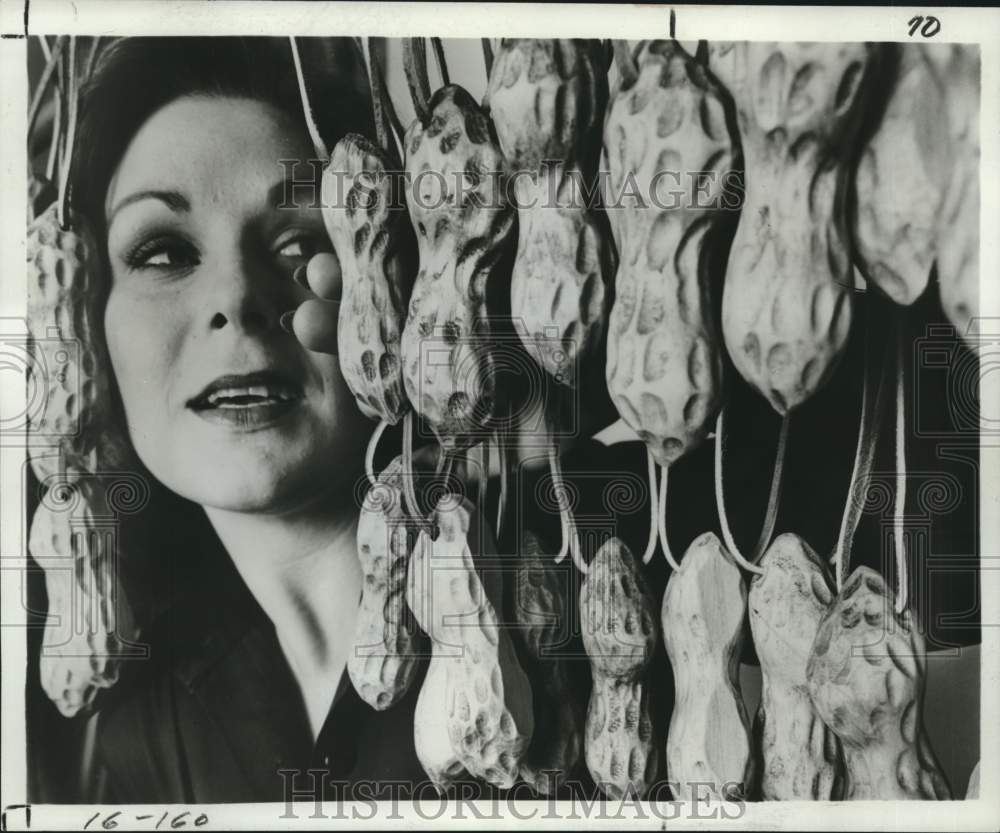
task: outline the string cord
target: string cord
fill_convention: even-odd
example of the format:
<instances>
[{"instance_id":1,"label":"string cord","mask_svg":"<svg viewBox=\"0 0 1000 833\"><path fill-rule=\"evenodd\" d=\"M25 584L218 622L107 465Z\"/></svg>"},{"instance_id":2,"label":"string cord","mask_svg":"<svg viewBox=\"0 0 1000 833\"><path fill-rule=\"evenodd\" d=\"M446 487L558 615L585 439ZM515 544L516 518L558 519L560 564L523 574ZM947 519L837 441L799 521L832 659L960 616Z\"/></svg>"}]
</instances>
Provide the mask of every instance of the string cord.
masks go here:
<instances>
[{"instance_id":1,"label":"string cord","mask_svg":"<svg viewBox=\"0 0 1000 833\"><path fill-rule=\"evenodd\" d=\"M870 475L881 428L886 377L888 342L876 374L871 368L875 353L872 337L873 328L869 320L863 371L861 411L854 461L848 489L848 495L837 540L831 560L834 569L837 591L841 591L849 570L854 536L866 503Z\"/></svg>"},{"instance_id":2,"label":"string cord","mask_svg":"<svg viewBox=\"0 0 1000 833\"><path fill-rule=\"evenodd\" d=\"M377 446L381 438L389 424L388 420L382 419L378 424L374 430L367 445L365 461L365 471L370 484L374 487L377 483L377 479L374 470L374 459Z\"/></svg>"},{"instance_id":3,"label":"string cord","mask_svg":"<svg viewBox=\"0 0 1000 833\"><path fill-rule=\"evenodd\" d=\"M652 453L647 446L646 452L647 460L647 478L649 486L650 521L649 534L645 551L642 557L642 564L649 564L655 551L658 537L658 494L655 463Z\"/></svg>"},{"instance_id":4,"label":"string cord","mask_svg":"<svg viewBox=\"0 0 1000 833\"><path fill-rule=\"evenodd\" d=\"M661 466L661 476L658 491L658 534L662 550L668 563L675 572L679 571L680 567L674 556L670 547L666 532L666 502L668 486L668 466Z\"/></svg>"},{"instance_id":5,"label":"string cord","mask_svg":"<svg viewBox=\"0 0 1000 833\"><path fill-rule=\"evenodd\" d=\"M906 447L905 376L906 376L903 316L899 314L897 321L896 350L895 454L896 480L894 515L894 545L897 577L896 614L906 609L908 601L908 582L907 561L904 523L906 498Z\"/></svg>"},{"instance_id":6,"label":"string cord","mask_svg":"<svg viewBox=\"0 0 1000 833\"><path fill-rule=\"evenodd\" d=\"M311 104L305 80L297 42L295 36L289 36L291 49L301 101L308 132L316 153L324 162L329 160L329 151L323 140L319 130Z\"/></svg>"},{"instance_id":7,"label":"string cord","mask_svg":"<svg viewBox=\"0 0 1000 833\"><path fill-rule=\"evenodd\" d=\"M767 509L759 537L750 560L746 559L737 544L732 533L725 506L722 459L724 446L724 407L717 416L715 428L714 465L714 481L717 512L724 541L728 550L738 564L748 571L760 575L765 571L756 564L770 542L773 533L779 501L789 419L787 415L783 417L779 437Z\"/></svg>"}]
</instances>

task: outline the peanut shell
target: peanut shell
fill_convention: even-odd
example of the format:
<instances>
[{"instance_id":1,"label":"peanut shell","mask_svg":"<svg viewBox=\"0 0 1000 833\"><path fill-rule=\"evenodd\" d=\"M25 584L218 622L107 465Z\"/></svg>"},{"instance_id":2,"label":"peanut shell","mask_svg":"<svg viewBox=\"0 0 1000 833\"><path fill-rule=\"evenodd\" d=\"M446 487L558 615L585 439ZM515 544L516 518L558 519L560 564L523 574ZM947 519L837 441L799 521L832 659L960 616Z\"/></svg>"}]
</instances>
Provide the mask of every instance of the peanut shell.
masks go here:
<instances>
[{"instance_id":1,"label":"peanut shell","mask_svg":"<svg viewBox=\"0 0 1000 833\"><path fill-rule=\"evenodd\" d=\"M503 160L483 111L463 88L453 85L439 89L429 101L430 116L426 126L417 118L405 135L408 209L417 234L420 268L413 289L401 342L405 390L416 411L427 421L445 450L467 448L487 434L497 411L492 324L488 317L487 293L494 281L508 282L516 228L516 211L507 201L503 186Z\"/></svg>"},{"instance_id":2,"label":"peanut shell","mask_svg":"<svg viewBox=\"0 0 1000 833\"><path fill-rule=\"evenodd\" d=\"M818 714L841 740L845 759L845 800L950 800L951 791L934 755L923 724L922 712L926 667L924 640L907 610L897 615L894 610L894 595L879 575L868 567L858 567L848 579L821 622L807 666L809 692Z\"/></svg>"},{"instance_id":3,"label":"peanut shell","mask_svg":"<svg viewBox=\"0 0 1000 833\"><path fill-rule=\"evenodd\" d=\"M725 73L737 110L745 167L745 198L726 272L722 312L724 340L736 368L782 415L802 403L826 382L843 353L850 329L854 280L849 253L845 209L850 161L844 157L855 141L860 124L869 48L864 44L738 42L727 52Z\"/></svg>"},{"instance_id":4,"label":"peanut shell","mask_svg":"<svg viewBox=\"0 0 1000 833\"><path fill-rule=\"evenodd\" d=\"M786 532L774 540L759 562L764 573L753 577L748 594L749 619L762 675L761 701L757 714L757 731L760 737L758 753L761 758L761 798L765 800L836 800L841 796L843 763L838 740L816 713L808 693L806 667L819 624L834 597L827 573L817 554L798 536Z\"/></svg>"},{"instance_id":5,"label":"peanut shell","mask_svg":"<svg viewBox=\"0 0 1000 833\"><path fill-rule=\"evenodd\" d=\"M462 779L467 773L458 755L453 749L449 735L448 713L444 705L447 694L448 672L447 661L436 661L432 657L419 693L414 713L414 734L415 748L420 764L439 792L443 793L455 782Z\"/></svg>"},{"instance_id":6,"label":"peanut shell","mask_svg":"<svg viewBox=\"0 0 1000 833\"><path fill-rule=\"evenodd\" d=\"M100 431L107 431L107 409L110 398L109 363L99 355L95 332L96 299L97 291L91 258L95 250L91 236L84 230L63 229L58 222L57 207L55 202L29 225L26 245L28 273L27 321L33 362L29 367L30 381L39 386L44 396L44 407L29 412L29 456L39 480L62 472L51 450L58 446L66 464L75 469L94 471Z\"/></svg>"},{"instance_id":7,"label":"peanut shell","mask_svg":"<svg viewBox=\"0 0 1000 833\"><path fill-rule=\"evenodd\" d=\"M637 56L638 75L633 85L620 81L613 94L603 136L612 194L639 193L638 200L624 195L609 211L620 256L608 332L606 376L610 396L623 420L641 437L659 465L667 465L701 443L722 401L722 344L713 321L710 276L707 266L709 231L721 214L722 191L731 168L733 149L719 92L702 67L672 41L643 41ZM703 170L704 180L690 175Z\"/></svg>"},{"instance_id":8,"label":"peanut shell","mask_svg":"<svg viewBox=\"0 0 1000 833\"><path fill-rule=\"evenodd\" d=\"M410 563L407 600L422 629L432 638L431 673L436 665L445 667L444 695L438 702L445 715L432 723L434 733L446 727L453 752L469 773L499 787L510 788L518 778L520 762L530 743L534 727L531 684L519 664L508 632L500 626L497 581L480 577L473 561L473 550L481 557L496 556L492 533L482 524L477 510L466 499L448 493L439 500L433 516L440 533L435 541L423 529ZM434 749L444 743L439 735L434 742Z\"/></svg>"},{"instance_id":9,"label":"peanut shell","mask_svg":"<svg viewBox=\"0 0 1000 833\"><path fill-rule=\"evenodd\" d=\"M680 569L670 575L662 605L662 625L665 645L673 670L676 690L675 703L670 722L666 752L668 780L678 784L681 800L698 794L700 784L715 799L732 799L749 796L754 789L755 762L751 752L750 728L739 685L739 665L748 595L739 569L714 533L708 532L693 540L680 562Z\"/></svg>"},{"instance_id":10,"label":"peanut shell","mask_svg":"<svg viewBox=\"0 0 1000 833\"><path fill-rule=\"evenodd\" d=\"M405 210L405 198L396 171L397 165L377 146L357 134L348 134L335 146L323 177L322 194L324 221L341 266L343 281L338 324L338 354L342 372L363 414L395 425L409 408L402 381L400 339L417 263L415 238Z\"/></svg>"},{"instance_id":11,"label":"peanut shell","mask_svg":"<svg viewBox=\"0 0 1000 833\"><path fill-rule=\"evenodd\" d=\"M555 381L573 387L578 377L577 363L597 351L604 333L606 288L614 273L614 254L605 217L588 204L583 190L595 188L603 120L608 98L606 58L599 40L504 39L493 65L486 97L500 145L513 173L518 213L518 246L511 282L511 311L525 346Z\"/></svg>"},{"instance_id":12,"label":"peanut shell","mask_svg":"<svg viewBox=\"0 0 1000 833\"><path fill-rule=\"evenodd\" d=\"M875 284L895 303L911 305L925 290L936 253L937 224L949 172L947 122L942 116L946 91L940 87L922 45L900 43L898 77L876 132L866 146L859 164L855 180L857 204L855 236L859 265L865 278Z\"/></svg>"},{"instance_id":13,"label":"peanut shell","mask_svg":"<svg viewBox=\"0 0 1000 833\"><path fill-rule=\"evenodd\" d=\"M121 654L125 642L138 636L132 609L120 585L117 566L121 554L110 549L117 538L110 534L106 523L97 524L92 503L92 491L82 480L86 473L71 470L61 483L52 483L46 495L36 509L32 522L28 547L32 556L44 570L48 607L43 647L40 658L41 685L62 715L71 717L91 707L100 690L111 687L118 680Z\"/></svg>"},{"instance_id":14,"label":"peanut shell","mask_svg":"<svg viewBox=\"0 0 1000 833\"><path fill-rule=\"evenodd\" d=\"M362 598L347 667L353 685L363 700L379 712L389 708L405 695L416 674L424 640L408 614L405 597L409 561L416 535L415 527L409 521L402 500L402 460L397 456L379 476L377 484L368 491L360 514L357 533L358 556L364 575Z\"/></svg>"},{"instance_id":15,"label":"peanut shell","mask_svg":"<svg viewBox=\"0 0 1000 833\"><path fill-rule=\"evenodd\" d=\"M608 797L619 799L628 794L642 797L655 780L659 766L659 755L654 743L647 669L655 650L657 631L654 616L655 605L632 553L620 539L611 538L601 547L591 562L579 594L583 643L590 660L593 686L587 714L585 742L585 760L594 782Z\"/></svg>"},{"instance_id":16,"label":"peanut shell","mask_svg":"<svg viewBox=\"0 0 1000 833\"><path fill-rule=\"evenodd\" d=\"M961 337L974 344L976 334L970 328L973 319L979 315L980 173L980 129L979 120L981 81L979 45L971 44L924 44L926 57L935 67L939 83L946 92L944 102L950 144L947 155L952 164L942 208L938 215L938 277L942 307Z\"/></svg>"}]
</instances>

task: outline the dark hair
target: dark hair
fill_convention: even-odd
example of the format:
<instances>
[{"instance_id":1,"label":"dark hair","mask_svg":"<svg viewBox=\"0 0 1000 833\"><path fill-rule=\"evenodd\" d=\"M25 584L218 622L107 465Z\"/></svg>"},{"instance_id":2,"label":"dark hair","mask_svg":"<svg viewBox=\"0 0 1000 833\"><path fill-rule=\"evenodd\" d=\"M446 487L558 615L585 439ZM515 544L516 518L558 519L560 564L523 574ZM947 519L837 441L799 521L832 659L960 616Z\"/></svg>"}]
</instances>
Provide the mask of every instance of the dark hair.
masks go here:
<instances>
[{"instance_id":1,"label":"dark hair","mask_svg":"<svg viewBox=\"0 0 1000 833\"><path fill-rule=\"evenodd\" d=\"M103 213L105 195L110 178L132 138L147 119L172 100L191 94L245 97L264 101L287 113L305 128L305 120L289 40L276 37L136 37L121 39L106 47L82 92L72 176L71 204L75 212L81 213L102 246L104 238ZM345 133L356 132L372 137L374 128L366 71L360 50L352 38L296 38L312 107L323 141L331 148Z\"/></svg>"}]
</instances>

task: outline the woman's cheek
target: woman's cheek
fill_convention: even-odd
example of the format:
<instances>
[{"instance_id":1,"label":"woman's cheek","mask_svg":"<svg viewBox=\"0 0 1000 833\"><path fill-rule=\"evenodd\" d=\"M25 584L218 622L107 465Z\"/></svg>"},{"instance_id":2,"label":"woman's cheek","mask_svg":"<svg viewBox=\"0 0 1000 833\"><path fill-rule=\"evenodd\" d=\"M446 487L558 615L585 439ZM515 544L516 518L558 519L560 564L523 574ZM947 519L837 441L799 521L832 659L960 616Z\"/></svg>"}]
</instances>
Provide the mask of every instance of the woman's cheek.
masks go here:
<instances>
[{"instance_id":1,"label":"woman's cheek","mask_svg":"<svg viewBox=\"0 0 1000 833\"><path fill-rule=\"evenodd\" d=\"M105 313L105 331L112 368L124 407L130 438L139 457L154 475L159 476L162 461L170 457L171 404L168 400L174 378L172 357L176 354L177 327L172 315L176 307L170 303L156 303L140 298L116 286L111 291Z\"/></svg>"}]
</instances>

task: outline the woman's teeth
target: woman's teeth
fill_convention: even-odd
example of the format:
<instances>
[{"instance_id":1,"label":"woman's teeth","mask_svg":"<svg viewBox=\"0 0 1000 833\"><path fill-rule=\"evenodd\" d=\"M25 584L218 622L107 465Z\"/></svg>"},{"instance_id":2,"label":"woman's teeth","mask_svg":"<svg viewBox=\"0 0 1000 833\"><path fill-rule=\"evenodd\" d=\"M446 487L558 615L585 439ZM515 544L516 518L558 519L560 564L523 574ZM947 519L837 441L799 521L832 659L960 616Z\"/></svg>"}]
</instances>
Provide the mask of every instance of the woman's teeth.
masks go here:
<instances>
[{"instance_id":1,"label":"woman's teeth","mask_svg":"<svg viewBox=\"0 0 1000 833\"><path fill-rule=\"evenodd\" d=\"M231 408L242 408L284 401L290 401L297 398L296 394L290 389L276 386L251 386L245 387L220 389L210 394L206 399L208 407Z\"/></svg>"}]
</instances>

